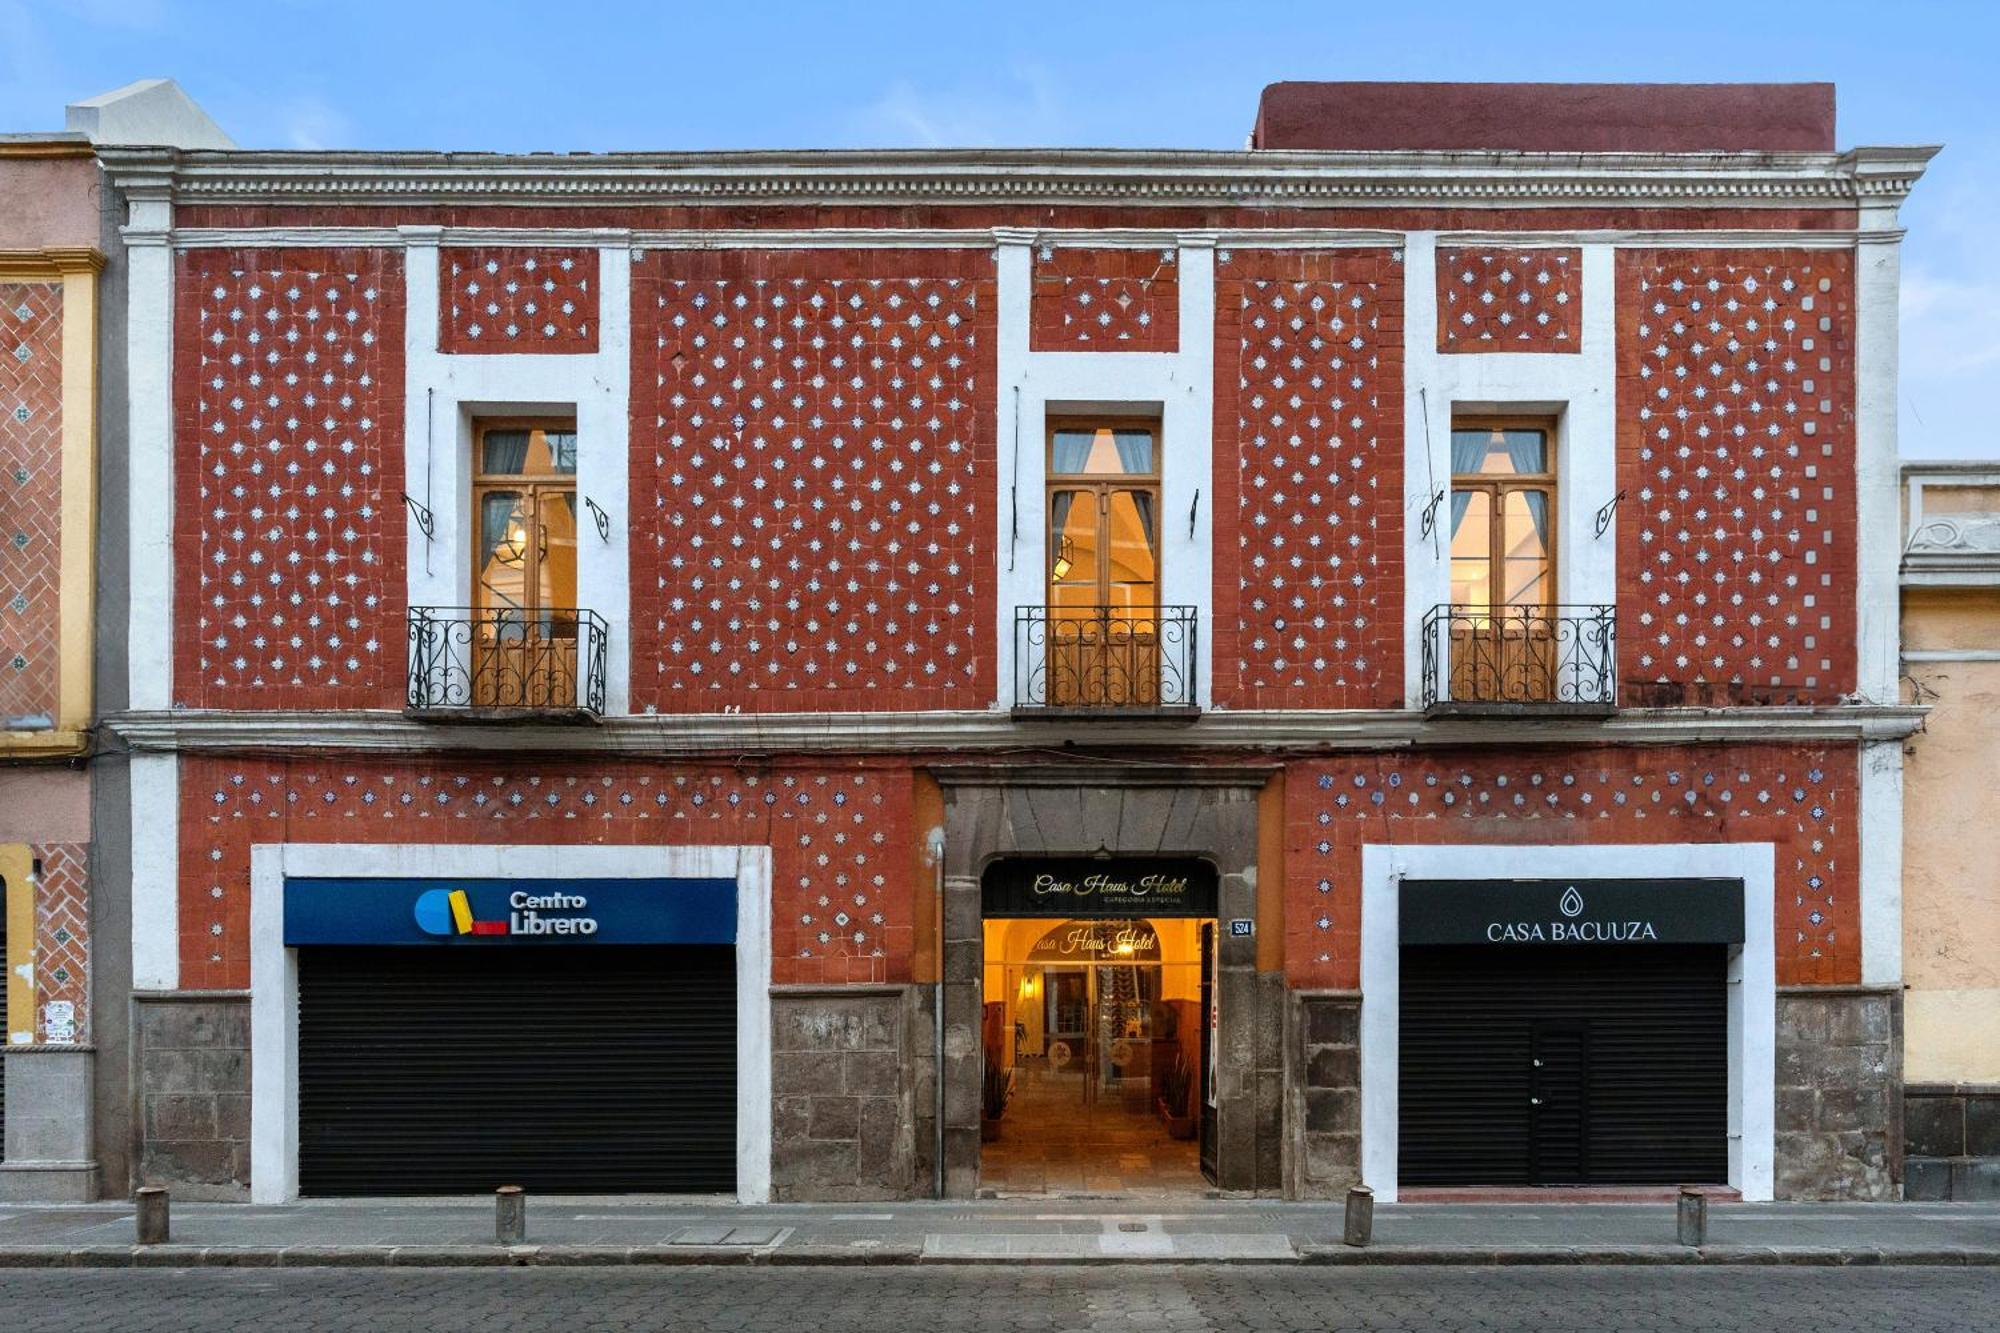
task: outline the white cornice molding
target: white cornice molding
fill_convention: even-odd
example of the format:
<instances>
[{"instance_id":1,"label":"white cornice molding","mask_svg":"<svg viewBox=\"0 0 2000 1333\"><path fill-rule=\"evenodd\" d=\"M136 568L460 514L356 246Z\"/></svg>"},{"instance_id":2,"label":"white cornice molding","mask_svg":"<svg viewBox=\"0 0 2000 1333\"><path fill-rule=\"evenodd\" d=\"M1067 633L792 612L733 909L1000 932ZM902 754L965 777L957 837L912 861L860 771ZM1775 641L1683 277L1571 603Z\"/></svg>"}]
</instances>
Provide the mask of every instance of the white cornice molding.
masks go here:
<instances>
[{"instance_id":1,"label":"white cornice molding","mask_svg":"<svg viewBox=\"0 0 2000 1333\"><path fill-rule=\"evenodd\" d=\"M1424 746L1894 741L1913 733L1927 710L1908 706L1844 706L1626 710L1606 719L1534 717L1430 720L1413 711L1216 711L1189 722L1148 719L1023 720L998 712L647 715L606 719L597 725L430 724L389 711L129 711L106 718L106 726L137 751L351 751L388 753L481 752L591 753L647 757L806 753L928 754L1110 747L1164 751L1274 751L1375 750Z\"/></svg>"},{"instance_id":2,"label":"white cornice molding","mask_svg":"<svg viewBox=\"0 0 2000 1333\"><path fill-rule=\"evenodd\" d=\"M1545 154L1490 152L1333 153L1080 150L844 151L535 156L428 153L185 151L105 148L99 156L118 187L167 176L181 202L310 204L871 203L891 204L1102 203L1292 207L1435 206L1506 208L1632 205L1655 207L1844 207L1907 195L1935 148L1860 148L1845 153Z\"/></svg>"}]
</instances>

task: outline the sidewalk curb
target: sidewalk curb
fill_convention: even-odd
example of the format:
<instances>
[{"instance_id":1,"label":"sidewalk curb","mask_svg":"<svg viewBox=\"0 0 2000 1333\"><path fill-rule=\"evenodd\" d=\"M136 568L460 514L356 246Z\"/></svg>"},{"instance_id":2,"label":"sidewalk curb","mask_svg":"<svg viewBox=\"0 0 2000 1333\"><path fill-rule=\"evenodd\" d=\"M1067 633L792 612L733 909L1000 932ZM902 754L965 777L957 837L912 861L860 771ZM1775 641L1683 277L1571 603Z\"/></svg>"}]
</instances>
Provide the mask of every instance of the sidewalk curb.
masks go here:
<instances>
[{"instance_id":1,"label":"sidewalk curb","mask_svg":"<svg viewBox=\"0 0 2000 1333\"><path fill-rule=\"evenodd\" d=\"M1304 1243L1291 1258L1174 1255L1067 1257L979 1256L932 1257L914 1244L890 1244L865 1249L825 1246L767 1249L671 1245L609 1246L570 1245L476 1246L429 1245L248 1247L223 1245L89 1246L25 1246L0 1248L0 1270L66 1268L441 1268L670 1266L845 1267L918 1266L1293 1266L1322 1267L1445 1266L1795 1266L1822 1267L1899 1266L2000 1267L2000 1248L1939 1247L1927 1248L1733 1246L1696 1249L1675 1246L1525 1247L1371 1246Z\"/></svg>"}]
</instances>

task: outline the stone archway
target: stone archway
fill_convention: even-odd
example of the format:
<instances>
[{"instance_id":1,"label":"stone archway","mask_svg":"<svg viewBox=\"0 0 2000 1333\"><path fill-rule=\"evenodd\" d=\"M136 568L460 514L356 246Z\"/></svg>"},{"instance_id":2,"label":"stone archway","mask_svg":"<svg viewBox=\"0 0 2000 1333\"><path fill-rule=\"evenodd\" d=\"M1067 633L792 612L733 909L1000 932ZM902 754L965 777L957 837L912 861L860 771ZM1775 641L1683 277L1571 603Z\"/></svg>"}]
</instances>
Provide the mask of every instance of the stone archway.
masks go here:
<instances>
[{"instance_id":1,"label":"stone archway","mask_svg":"<svg viewBox=\"0 0 2000 1333\"><path fill-rule=\"evenodd\" d=\"M980 1157L981 1012L983 956L981 873L990 861L1009 854L1197 856L1214 864L1220 875L1219 919L1258 920L1259 795L1276 770L1266 767L1047 764L939 767L931 770L945 794L943 850L944 1130L945 1194L971 1198L977 1193ZM1280 971L1259 972L1256 938L1235 936L1219 931L1216 1185L1226 1191L1276 1191L1281 1186L1283 977ZM934 1099L923 1098L918 1141L936 1142Z\"/></svg>"}]
</instances>

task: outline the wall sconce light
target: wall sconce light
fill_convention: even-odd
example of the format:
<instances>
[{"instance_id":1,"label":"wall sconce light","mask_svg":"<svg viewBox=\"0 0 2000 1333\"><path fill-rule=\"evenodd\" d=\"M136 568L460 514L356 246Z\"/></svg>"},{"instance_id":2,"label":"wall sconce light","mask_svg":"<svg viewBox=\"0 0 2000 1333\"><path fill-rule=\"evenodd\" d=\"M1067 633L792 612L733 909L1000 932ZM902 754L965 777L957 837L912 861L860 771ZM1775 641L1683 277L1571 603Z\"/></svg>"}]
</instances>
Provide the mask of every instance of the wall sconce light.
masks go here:
<instances>
[{"instance_id":1,"label":"wall sconce light","mask_svg":"<svg viewBox=\"0 0 2000 1333\"><path fill-rule=\"evenodd\" d=\"M1066 535L1059 539L1056 556L1051 566L1051 575L1054 580L1059 582L1067 579L1073 567L1073 541Z\"/></svg>"}]
</instances>

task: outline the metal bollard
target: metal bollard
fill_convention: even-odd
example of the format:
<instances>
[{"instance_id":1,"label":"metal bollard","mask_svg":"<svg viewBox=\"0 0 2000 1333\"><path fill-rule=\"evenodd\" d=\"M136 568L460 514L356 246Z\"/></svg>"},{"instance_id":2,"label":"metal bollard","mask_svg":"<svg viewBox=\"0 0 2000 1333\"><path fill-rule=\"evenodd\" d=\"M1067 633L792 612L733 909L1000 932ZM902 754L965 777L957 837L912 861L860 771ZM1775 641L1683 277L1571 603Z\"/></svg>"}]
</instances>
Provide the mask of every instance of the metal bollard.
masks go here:
<instances>
[{"instance_id":1,"label":"metal bollard","mask_svg":"<svg viewBox=\"0 0 2000 1333\"><path fill-rule=\"evenodd\" d=\"M1684 1246L1699 1247L1706 1245L1707 1207L1707 1196L1694 1187L1683 1186L1679 1192L1676 1211L1678 1242Z\"/></svg>"},{"instance_id":2,"label":"metal bollard","mask_svg":"<svg viewBox=\"0 0 2000 1333\"><path fill-rule=\"evenodd\" d=\"M525 1193L521 1187L511 1185L499 1187L496 1192L496 1242L505 1245L517 1245L523 1243L525 1238L526 1204Z\"/></svg>"},{"instance_id":3,"label":"metal bollard","mask_svg":"<svg viewBox=\"0 0 2000 1333\"><path fill-rule=\"evenodd\" d=\"M1372 1235L1373 1203L1373 1192L1371 1187L1358 1185L1350 1189L1346 1198L1344 1235L1343 1240L1347 1246L1362 1247L1369 1245Z\"/></svg>"},{"instance_id":4,"label":"metal bollard","mask_svg":"<svg viewBox=\"0 0 2000 1333\"><path fill-rule=\"evenodd\" d=\"M148 1186L137 1189L136 1238L139 1245L167 1244L170 1236L169 1197L166 1187Z\"/></svg>"}]
</instances>

